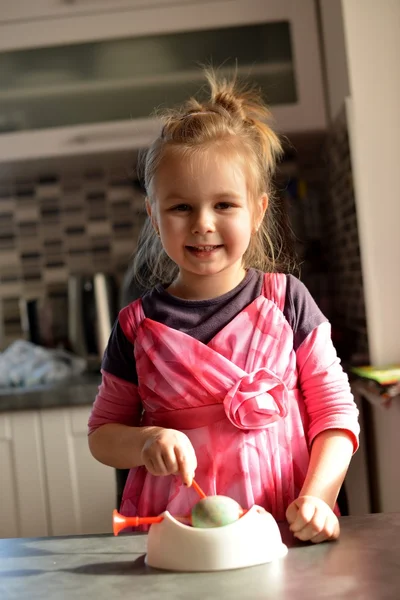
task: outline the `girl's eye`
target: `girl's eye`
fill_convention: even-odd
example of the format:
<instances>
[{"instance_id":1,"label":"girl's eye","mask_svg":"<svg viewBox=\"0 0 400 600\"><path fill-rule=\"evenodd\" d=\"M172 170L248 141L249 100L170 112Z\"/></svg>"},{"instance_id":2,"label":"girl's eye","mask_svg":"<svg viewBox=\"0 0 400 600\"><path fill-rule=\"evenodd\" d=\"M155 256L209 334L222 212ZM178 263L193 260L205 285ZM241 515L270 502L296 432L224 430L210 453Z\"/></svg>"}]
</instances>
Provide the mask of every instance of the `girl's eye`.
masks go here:
<instances>
[{"instance_id":1,"label":"girl's eye","mask_svg":"<svg viewBox=\"0 0 400 600\"><path fill-rule=\"evenodd\" d=\"M172 207L173 212L174 211L180 211L182 212L190 210L190 206L186 204L182 204Z\"/></svg>"},{"instance_id":2,"label":"girl's eye","mask_svg":"<svg viewBox=\"0 0 400 600\"><path fill-rule=\"evenodd\" d=\"M233 207L233 204L232 204L228 202L221 202L216 205L217 210L218 209L220 209L225 210Z\"/></svg>"}]
</instances>

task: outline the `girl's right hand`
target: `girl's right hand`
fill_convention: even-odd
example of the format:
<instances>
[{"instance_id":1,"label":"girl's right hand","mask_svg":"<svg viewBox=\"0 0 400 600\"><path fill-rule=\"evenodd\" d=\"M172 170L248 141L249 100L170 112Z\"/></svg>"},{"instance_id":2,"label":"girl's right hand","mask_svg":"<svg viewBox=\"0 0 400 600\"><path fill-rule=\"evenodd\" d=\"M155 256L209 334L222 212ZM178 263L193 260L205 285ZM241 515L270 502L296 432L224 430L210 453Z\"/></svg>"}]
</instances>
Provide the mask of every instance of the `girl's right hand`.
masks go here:
<instances>
[{"instance_id":1,"label":"girl's right hand","mask_svg":"<svg viewBox=\"0 0 400 600\"><path fill-rule=\"evenodd\" d=\"M177 430L154 427L150 430L147 438L142 448L142 456L143 464L150 473L156 476L162 476L179 473L185 485L191 486L194 475L197 465L197 461L194 449L188 437L183 433Z\"/></svg>"}]
</instances>

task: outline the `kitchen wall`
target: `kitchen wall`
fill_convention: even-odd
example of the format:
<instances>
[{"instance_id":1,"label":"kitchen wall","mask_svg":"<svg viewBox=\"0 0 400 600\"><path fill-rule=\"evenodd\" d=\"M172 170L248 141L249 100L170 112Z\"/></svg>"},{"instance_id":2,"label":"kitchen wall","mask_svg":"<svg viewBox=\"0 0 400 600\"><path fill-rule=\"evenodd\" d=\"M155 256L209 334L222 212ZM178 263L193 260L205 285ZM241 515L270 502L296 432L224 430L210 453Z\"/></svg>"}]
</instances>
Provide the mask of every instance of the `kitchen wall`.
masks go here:
<instances>
[{"instance_id":1,"label":"kitchen wall","mask_svg":"<svg viewBox=\"0 0 400 600\"><path fill-rule=\"evenodd\" d=\"M400 53L400 3L396 0L386 0L379 4L371 0L361 3L356 0L342 0L351 94L348 116L362 255L371 359L374 365L383 365L400 361L399 299L400 295L400 240L398 224L400 220L400 197L398 188L395 184L398 167L398 143L400 127L400 78L398 64Z\"/></svg>"},{"instance_id":2,"label":"kitchen wall","mask_svg":"<svg viewBox=\"0 0 400 600\"><path fill-rule=\"evenodd\" d=\"M353 180L353 169L349 136L349 127L346 103L350 93L349 72L346 51L342 0L318 0L321 31L321 39L326 87L326 94L330 124L328 131L325 156L326 162L326 204L321 210L324 222L324 244L330 286L329 293L331 299L330 316L333 323L336 347L343 358L359 363L368 363L369 355L364 286L362 270L356 201Z\"/></svg>"},{"instance_id":3,"label":"kitchen wall","mask_svg":"<svg viewBox=\"0 0 400 600\"><path fill-rule=\"evenodd\" d=\"M335 119L340 112L347 126L358 225L366 316L370 363L377 365L400 362L399 298L400 294L400 239L398 229L400 218L399 191L393 183L398 169L398 133L400 129L400 80L398 66L400 51L399 23L400 19L400 5L397 0L387 0L377 3L372 0L319 0L331 117L334 121L333 131L340 127ZM367 450L375 510L386 512L400 509L400 481L397 464L394 458L400 451L398 432L400 422L399 399L395 399L389 407L380 406L378 401L372 406L358 390L356 397L364 413L363 430L367 436L360 452ZM361 467L354 475L354 497L357 501L361 494Z\"/></svg>"},{"instance_id":4,"label":"kitchen wall","mask_svg":"<svg viewBox=\"0 0 400 600\"><path fill-rule=\"evenodd\" d=\"M342 4L341 0L318 0L318 7L320 19L321 33L321 46L324 63L324 70L328 113L331 121L334 121L339 114L343 109L345 98L350 94L350 87L344 33L343 15Z\"/></svg>"},{"instance_id":5,"label":"kitchen wall","mask_svg":"<svg viewBox=\"0 0 400 600\"><path fill-rule=\"evenodd\" d=\"M380 365L400 362L400 332L399 309L400 287L400 238L399 234L400 200L396 179L398 168L398 142L400 127L400 78L398 64L400 53L400 3L396 0L386 0L379 4L371 0L361 3L354 0L342 0L350 81L351 99L348 103L348 118L362 255L371 364ZM400 510L400 481L397 460L400 450L399 436L400 416L399 398L395 398L390 407L373 406L369 412L369 427L373 444L374 458L373 469L376 486L376 510L387 512Z\"/></svg>"},{"instance_id":6,"label":"kitchen wall","mask_svg":"<svg viewBox=\"0 0 400 600\"><path fill-rule=\"evenodd\" d=\"M48 303L48 318L54 319L55 336L62 339L66 334L65 312L68 275L76 273L91 273L102 271L116 275L120 282L136 244L136 240L144 218L143 196L132 184L132 178L134 157L126 153L109 157L75 157L64 162L51 161L23 164L3 171L0 180L0 298L2 335L0 347L5 348L13 339L24 337L20 313L20 299L46 298Z\"/></svg>"},{"instance_id":7,"label":"kitchen wall","mask_svg":"<svg viewBox=\"0 0 400 600\"><path fill-rule=\"evenodd\" d=\"M334 341L339 354L346 362L368 364L368 339L365 309L364 288L361 263L358 227L348 129L345 105L344 104L331 124L328 134L326 144L327 187L326 202L321 211L323 222L324 244L327 272L329 276L329 316L332 323Z\"/></svg>"}]
</instances>

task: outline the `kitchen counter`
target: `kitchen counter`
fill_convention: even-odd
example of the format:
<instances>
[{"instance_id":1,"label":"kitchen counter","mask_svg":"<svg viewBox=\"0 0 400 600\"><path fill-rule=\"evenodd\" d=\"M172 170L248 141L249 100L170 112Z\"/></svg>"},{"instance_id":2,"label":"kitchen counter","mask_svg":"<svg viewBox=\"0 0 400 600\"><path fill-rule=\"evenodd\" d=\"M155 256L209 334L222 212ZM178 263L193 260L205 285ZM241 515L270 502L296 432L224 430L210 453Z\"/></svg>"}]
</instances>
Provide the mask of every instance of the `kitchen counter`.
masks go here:
<instances>
[{"instance_id":1,"label":"kitchen counter","mask_svg":"<svg viewBox=\"0 0 400 600\"><path fill-rule=\"evenodd\" d=\"M286 525L281 526L283 541L290 547L287 556L270 564L232 571L208 573L181 573L163 572L147 567L144 562L146 535L122 535L115 537L108 535L0 540L0 600L72 599L76 597L88 600L125 600L129 598L152 600L167 599L243 599L306 600L312 599L337 600L398 600L400 596L400 513L368 515L364 517L341 517L342 532L340 541L316 545L294 542Z\"/></svg>"},{"instance_id":2,"label":"kitchen counter","mask_svg":"<svg viewBox=\"0 0 400 600\"><path fill-rule=\"evenodd\" d=\"M101 381L101 375L98 373L87 373L80 376L69 379L55 384L51 384L29 388L0 389L0 412L13 411L46 409L47 408L86 405L91 405L94 400Z\"/></svg>"}]
</instances>

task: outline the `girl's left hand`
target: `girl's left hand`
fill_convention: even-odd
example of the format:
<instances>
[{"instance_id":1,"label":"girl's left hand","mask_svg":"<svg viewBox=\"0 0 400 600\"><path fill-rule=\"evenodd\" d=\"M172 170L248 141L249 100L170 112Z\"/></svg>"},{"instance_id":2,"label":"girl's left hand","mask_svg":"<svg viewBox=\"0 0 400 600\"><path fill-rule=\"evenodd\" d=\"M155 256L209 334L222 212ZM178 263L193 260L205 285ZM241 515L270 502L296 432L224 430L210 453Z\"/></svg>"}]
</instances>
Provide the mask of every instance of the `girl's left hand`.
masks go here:
<instances>
[{"instance_id":1,"label":"girl's left hand","mask_svg":"<svg viewBox=\"0 0 400 600\"><path fill-rule=\"evenodd\" d=\"M302 541L310 541L313 543L319 543L328 540L333 540L339 538L340 530L339 522L336 516L329 506L322 499L312 496L300 496L289 505L286 512L286 516L291 530L295 537Z\"/></svg>"}]
</instances>

